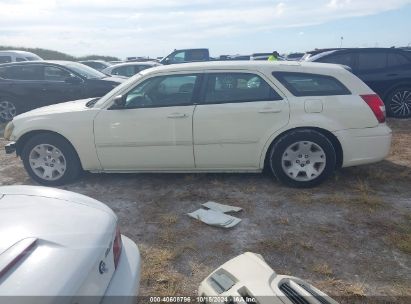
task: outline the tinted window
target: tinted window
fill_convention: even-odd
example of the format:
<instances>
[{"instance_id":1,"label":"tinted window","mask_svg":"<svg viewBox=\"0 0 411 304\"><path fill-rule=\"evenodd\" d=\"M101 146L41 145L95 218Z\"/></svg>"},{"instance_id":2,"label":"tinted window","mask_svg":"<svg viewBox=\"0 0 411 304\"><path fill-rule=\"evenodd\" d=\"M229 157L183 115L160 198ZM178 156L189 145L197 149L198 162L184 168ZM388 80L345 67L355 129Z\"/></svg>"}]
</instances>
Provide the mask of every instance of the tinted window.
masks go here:
<instances>
[{"instance_id":1,"label":"tinted window","mask_svg":"<svg viewBox=\"0 0 411 304\"><path fill-rule=\"evenodd\" d=\"M19 80L41 80L43 79L40 66L35 65L26 65L22 66L14 66L8 67L0 74L2 74L2 78L8 79Z\"/></svg>"},{"instance_id":2,"label":"tinted window","mask_svg":"<svg viewBox=\"0 0 411 304\"><path fill-rule=\"evenodd\" d=\"M244 102L259 101L278 100L282 99L267 83L267 82L257 75L249 73L218 73L214 74L209 74L207 84L205 96L205 103L231 103Z\"/></svg>"},{"instance_id":3,"label":"tinted window","mask_svg":"<svg viewBox=\"0 0 411 304\"><path fill-rule=\"evenodd\" d=\"M25 58L17 57L16 58L16 62L22 62L27 60Z\"/></svg>"},{"instance_id":4,"label":"tinted window","mask_svg":"<svg viewBox=\"0 0 411 304\"><path fill-rule=\"evenodd\" d=\"M347 54L332 54L327 56L321 57L317 60L316 61L316 62L329 63L346 65L351 67L353 66L352 61L352 54L351 54L345 53Z\"/></svg>"},{"instance_id":5,"label":"tinted window","mask_svg":"<svg viewBox=\"0 0 411 304\"><path fill-rule=\"evenodd\" d=\"M11 62L12 59L11 56L0 56L0 63L7 63Z\"/></svg>"},{"instance_id":6,"label":"tinted window","mask_svg":"<svg viewBox=\"0 0 411 304\"><path fill-rule=\"evenodd\" d=\"M386 67L387 63L387 54L384 52L362 52L358 54L358 69L362 71L382 69Z\"/></svg>"},{"instance_id":7,"label":"tinted window","mask_svg":"<svg viewBox=\"0 0 411 304\"><path fill-rule=\"evenodd\" d=\"M186 53L185 51L181 51L176 53L170 57L170 61L174 63L180 63L185 61Z\"/></svg>"},{"instance_id":8,"label":"tinted window","mask_svg":"<svg viewBox=\"0 0 411 304\"><path fill-rule=\"evenodd\" d=\"M129 77L133 76L136 72L135 71L134 66L128 65L130 66L124 66L118 67L113 69L111 74L114 75L120 75L124 76Z\"/></svg>"},{"instance_id":9,"label":"tinted window","mask_svg":"<svg viewBox=\"0 0 411 304\"><path fill-rule=\"evenodd\" d=\"M351 94L349 90L339 81L333 77L324 75L313 74L305 73L283 72L274 72L273 76L277 78L293 95L298 96L316 96L339 95L347 95Z\"/></svg>"},{"instance_id":10,"label":"tinted window","mask_svg":"<svg viewBox=\"0 0 411 304\"><path fill-rule=\"evenodd\" d=\"M160 76L151 78L138 85L127 94L126 99L126 108L151 107L176 106L183 105L187 105L191 104L195 86L198 76L196 75L172 75L168 76Z\"/></svg>"},{"instance_id":11,"label":"tinted window","mask_svg":"<svg viewBox=\"0 0 411 304\"><path fill-rule=\"evenodd\" d=\"M390 67L396 67L408 64L410 63L408 59L402 55L400 54L393 53L389 53L388 55L387 62L387 66Z\"/></svg>"},{"instance_id":12,"label":"tinted window","mask_svg":"<svg viewBox=\"0 0 411 304\"><path fill-rule=\"evenodd\" d=\"M67 71L56 67L50 66L46 66L44 69L44 80L51 81L64 81L68 78L70 77L70 73Z\"/></svg>"}]
</instances>

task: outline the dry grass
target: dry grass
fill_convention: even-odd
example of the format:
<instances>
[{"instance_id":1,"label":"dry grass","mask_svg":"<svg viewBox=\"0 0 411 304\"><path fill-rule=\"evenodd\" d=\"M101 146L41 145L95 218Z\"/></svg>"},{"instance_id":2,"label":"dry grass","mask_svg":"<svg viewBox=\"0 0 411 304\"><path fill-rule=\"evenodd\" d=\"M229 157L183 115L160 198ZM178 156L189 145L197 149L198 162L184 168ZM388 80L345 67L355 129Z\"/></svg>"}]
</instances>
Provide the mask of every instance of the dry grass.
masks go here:
<instances>
[{"instance_id":1,"label":"dry grass","mask_svg":"<svg viewBox=\"0 0 411 304\"><path fill-rule=\"evenodd\" d=\"M281 218L276 222L279 224L284 225L288 225L290 224L289 222L289 218L287 217L283 217L285 218Z\"/></svg>"},{"instance_id":2,"label":"dry grass","mask_svg":"<svg viewBox=\"0 0 411 304\"><path fill-rule=\"evenodd\" d=\"M321 281L316 282L315 285L316 287L329 293L333 290L333 294L337 294L339 296L349 296L362 297L366 296L366 289L363 283L354 282L352 283L341 280L334 278L328 278Z\"/></svg>"},{"instance_id":3,"label":"dry grass","mask_svg":"<svg viewBox=\"0 0 411 304\"><path fill-rule=\"evenodd\" d=\"M291 238L282 236L280 239L269 239L263 240L257 243L255 247L255 252L271 252L276 251L284 253L290 252L291 250L294 246L294 242L289 239Z\"/></svg>"},{"instance_id":4,"label":"dry grass","mask_svg":"<svg viewBox=\"0 0 411 304\"><path fill-rule=\"evenodd\" d=\"M312 268L313 271L319 274L327 276L331 276L333 273L332 269L330 267L327 263L321 263L319 264L315 264Z\"/></svg>"},{"instance_id":5,"label":"dry grass","mask_svg":"<svg viewBox=\"0 0 411 304\"><path fill-rule=\"evenodd\" d=\"M313 203L314 202L313 193L312 193L308 191L302 191L292 196L292 200L298 203L309 204Z\"/></svg>"}]
</instances>

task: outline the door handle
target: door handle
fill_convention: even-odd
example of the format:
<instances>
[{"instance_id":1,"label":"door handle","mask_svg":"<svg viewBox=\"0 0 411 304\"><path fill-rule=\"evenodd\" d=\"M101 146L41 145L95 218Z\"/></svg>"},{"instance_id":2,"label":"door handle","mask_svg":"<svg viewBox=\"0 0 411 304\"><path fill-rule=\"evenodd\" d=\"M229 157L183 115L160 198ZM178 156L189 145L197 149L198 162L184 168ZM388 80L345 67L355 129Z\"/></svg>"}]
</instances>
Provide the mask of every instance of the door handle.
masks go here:
<instances>
[{"instance_id":1,"label":"door handle","mask_svg":"<svg viewBox=\"0 0 411 304\"><path fill-rule=\"evenodd\" d=\"M265 108L260 110L259 109L258 113L263 113L261 114L268 113L279 113L283 110L276 108Z\"/></svg>"},{"instance_id":2,"label":"door handle","mask_svg":"<svg viewBox=\"0 0 411 304\"><path fill-rule=\"evenodd\" d=\"M187 114L179 113L173 113L171 114L170 114L166 117L171 118L185 118L189 116Z\"/></svg>"}]
</instances>

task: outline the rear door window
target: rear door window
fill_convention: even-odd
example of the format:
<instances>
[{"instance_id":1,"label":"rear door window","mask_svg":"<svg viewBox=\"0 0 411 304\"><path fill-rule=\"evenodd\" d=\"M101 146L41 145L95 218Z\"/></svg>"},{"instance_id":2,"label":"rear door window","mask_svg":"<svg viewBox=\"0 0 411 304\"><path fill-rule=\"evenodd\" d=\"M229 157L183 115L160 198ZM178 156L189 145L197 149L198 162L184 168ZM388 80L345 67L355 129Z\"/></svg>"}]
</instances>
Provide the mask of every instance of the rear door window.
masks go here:
<instances>
[{"instance_id":1,"label":"rear door window","mask_svg":"<svg viewBox=\"0 0 411 304\"><path fill-rule=\"evenodd\" d=\"M12 66L7 68L2 74L3 78L7 79L20 80L43 80L43 76L41 71L41 67L37 65L20 65L16 66Z\"/></svg>"},{"instance_id":2,"label":"rear door window","mask_svg":"<svg viewBox=\"0 0 411 304\"><path fill-rule=\"evenodd\" d=\"M258 101L282 100L281 96L277 93L274 90L266 81L256 74L248 73L214 73L212 74L208 74L207 78L208 78L207 82L204 102L208 104L223 103L236 103Z\"/></svg>"},{"instance_id":3,"label":"rear door window","mask_svg":"<svg viewBox=\"0 0 411 304\"><path fill-rule=\"evenodd\" d=\"M332 76L315 74L306 73L284 72L272 72L273 76L277 78L294 96L319 96L342 95L350 95L351 93L341 82Z\"/></svg>"},{"instance_id":4,"label":"rear door window","mask_svg":"<svg viewBox=\"0 0 411 304\"><path fill-rule=\"evenodd\" d=\"M0 56L0 63L8 63L12 61L12 60L11 56Z\"/></svg>"}]
</instances>

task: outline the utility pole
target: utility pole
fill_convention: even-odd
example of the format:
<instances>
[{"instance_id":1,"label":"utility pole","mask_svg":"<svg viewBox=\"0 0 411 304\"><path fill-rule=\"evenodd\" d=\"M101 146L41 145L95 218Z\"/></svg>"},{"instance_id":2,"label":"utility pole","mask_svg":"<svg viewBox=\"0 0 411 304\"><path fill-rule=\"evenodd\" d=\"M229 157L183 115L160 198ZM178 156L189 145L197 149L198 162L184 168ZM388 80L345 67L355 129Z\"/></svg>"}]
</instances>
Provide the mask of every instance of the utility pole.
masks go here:
<instances>
[{"instance_id":1,"label":"utility pole","mask_svg":"<svg viewBox=\"0 0 411 304\"><path fill-rule=\"evenodd\" d=\"M343 41L344 37L342 35L340 38L340 48L342 48Z\"/></svg>"}]
</instances>

